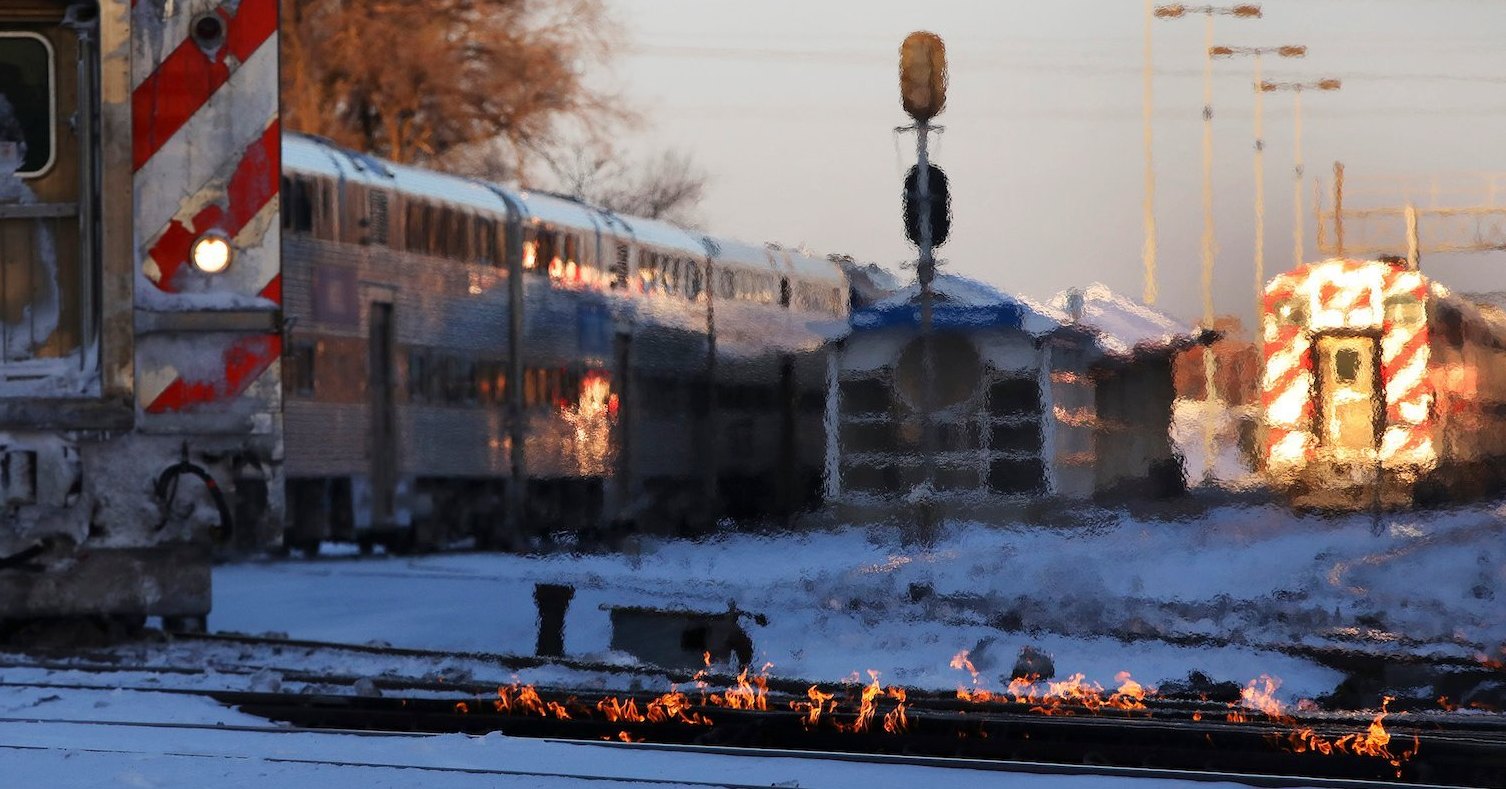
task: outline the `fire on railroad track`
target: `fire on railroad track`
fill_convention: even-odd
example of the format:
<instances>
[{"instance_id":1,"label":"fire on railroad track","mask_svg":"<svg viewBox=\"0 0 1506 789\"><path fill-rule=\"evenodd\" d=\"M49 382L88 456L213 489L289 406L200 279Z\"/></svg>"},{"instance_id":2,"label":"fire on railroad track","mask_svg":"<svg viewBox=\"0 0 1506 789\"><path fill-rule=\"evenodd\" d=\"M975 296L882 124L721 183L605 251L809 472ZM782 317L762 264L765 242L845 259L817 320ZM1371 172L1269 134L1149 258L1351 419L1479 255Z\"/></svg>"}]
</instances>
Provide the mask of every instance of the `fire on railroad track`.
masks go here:
<instances>
[{"instance_id":1,"label":"fire on railroad track","mask_svg":"<svg viewBox=\"0 0 1506 789\"><path fill-rule=\"evenodd\" d=\"M1014 680L1005 690L990 693L977 678L953 694L886 686L875 671L836 686L811 685L802 693L772 689L766 673L744 671L727 687L716 689L706 677L659 692L588 692L512 684L464 697L370 697L218 691L208 694L249 714L301 727L380 731L485 733L498 731L510 736L788 751L810 751L1124 767L1506 788L1506 722L1493 715L1392 713L1382 698L1378 710L1361 713L1325 713L1305 707L1289 711L1275 699L1278 681L1265 676L1244 686L1235 702L1162 695L1122 675L1118 687L1106 690L1075 675L1063 681ZM968 668L965 652L955 662Z\"/></svg>"}]
</instances>

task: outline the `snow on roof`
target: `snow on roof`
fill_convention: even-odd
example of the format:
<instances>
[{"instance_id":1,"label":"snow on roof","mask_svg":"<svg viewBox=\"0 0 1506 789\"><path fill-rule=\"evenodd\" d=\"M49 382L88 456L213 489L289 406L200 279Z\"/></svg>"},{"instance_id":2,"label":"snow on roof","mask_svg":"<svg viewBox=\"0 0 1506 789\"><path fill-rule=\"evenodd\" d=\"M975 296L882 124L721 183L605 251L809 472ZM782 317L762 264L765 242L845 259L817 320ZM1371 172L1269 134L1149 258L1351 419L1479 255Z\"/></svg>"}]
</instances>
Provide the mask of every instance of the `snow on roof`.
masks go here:
<instances>
[{"instance_id":1,"label":"snow on roof","mask_svg":"<svg viewBox=\"0 0 1506 789\"><path fill-rule=\"evenodd\" d=\"M522 204L527 217L531 220L546 222L557 227L594 231L598 226L607 224L598 220L598 210L584 203L543 192L521 190L502 187Z\"/></svg>"},{"instance_id":2,"label":"snow on roof","mask_svg":"<svg viewBox=\"0 0 1506 789\"><path fill-rule=\"evenodd\" d=\"M716 260L720 264L756 269L762 271L774 271L774 266L769 252L764 245L754 244L736 239L720 237L707 237L717 249Z\"/></svg>"},{"instance_id":3,"label":"snow on roof","mask_svg":"<svg viewBox=\"0 0 1506 789\"><path fill-rule=\"evenodd\" d=\"M420 168L397 164L341 148L318 138L290 133L284 135L281 144L283 166L288 169L375 186L393 188L405 193L494 213L507 214L507 207L504 201L484 184L466 178Z\"/></svg>"},{"instance_id":4,"label":"snow on roof","mask_svg":"<svg viewBox=\"0 0 1506 789\"><path fill-rule=\"evenodd\" d=\"M1110 353L1122 355L1132 353L1135 349L1151 347L1161 348L1170 346L1194 335L1193 330L1168 314L1147 306L1115 292L1102 283L1095 282L1078 291L1082 298L1082 313L1077 322L1092 329L1097 333L1100 346ZM1053 297L1049 305L1071 318L1071 300L1074 290L1065 290Z\"/></svg>"},{"instance_id":5,"label":"snow on roof","mask_svg":"<svg viewBox=\"0 0 1506 789\"><path fill-rule=\"evenodd\" d=\"M841 285L844 281L844 276L839 265L823 258L817 257L802 249L779 247L771 251L777 265L781 265L792 275L806 281L820 281L833 285Z\"/></svg>"},{"instance_id":6,"label":"snow on roof","mask_svg":"<svg viewBox=\"0 0 1506 789\"><path fill-rule=\"evenodd\" d=\"M664 221L626 216L621 217L631 230L637 242L659 248L685 252L698 258L706 255L706 249L699 236L676 225Z\"/></svg>"},{"instance_id":7,"label":"snow on roof","mask_svg":"<svg viewBox=\"0 0 1506 789\"><path fill-rule=\"evenodd\" d=\"M1020 329L1036 336L1045 335L1069 323L1067 316L1055 309L1018 295L1008 294L982 282L953 274L939 274L933 282L933 326L958 328L981 328L987 326L1001 326ZM854 329L868 329L919 323L919 284L915 283L870 306L853 313L851 322Z\"/></svg>"},{"instance_id":8,"label":"snow on roof","mask_svg":"<svg viewBox=\"0 0 1506 789\"><path fill-rule=\"evenodd\" d=\"M461 177L403 165L388 164L393 176L390 184L406 194L424 197L453 204L505 215L508 209L503 199L484 184Z\"/></svg>"}]
</instances>

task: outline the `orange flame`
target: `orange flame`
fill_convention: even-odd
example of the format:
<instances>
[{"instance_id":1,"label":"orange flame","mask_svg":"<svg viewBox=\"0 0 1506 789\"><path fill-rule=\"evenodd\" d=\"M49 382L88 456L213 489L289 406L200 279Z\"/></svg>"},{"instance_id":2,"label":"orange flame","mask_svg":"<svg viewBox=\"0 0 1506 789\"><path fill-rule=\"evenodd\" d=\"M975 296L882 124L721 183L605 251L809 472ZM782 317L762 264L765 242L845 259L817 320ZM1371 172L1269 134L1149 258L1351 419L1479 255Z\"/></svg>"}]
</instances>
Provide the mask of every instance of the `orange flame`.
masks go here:
<instances>
[{"instance_id":1,"label":"orange flame","mask_svg":"<svg viewBox=\"0 0 1506 789\"><path fill-rule=\"evenodd\" d=\"M885 715L883 725L884 731L891 734L902 734L908 730L908 719L906 714L907 696L905 689L896 687L890 687L884 692L888 697L897 700L896 707Z\"/></svg>"},{"instance_id":2,"label":"orange flame","mask_svg":"<svg viewBox=\"0 0 1506 789\"><path fill-rule=\"evenodd\" d=\"M707 701L713 705L724 706L730 709L767 711L767 670L773 666L767 663L760 669L760 673L749 680L746 667L738 674L736 687L727 690L720 694L711 694Z\"/></svg>"},{"instance_id":3,"label":"orange flame","mask_svg":"<svg viewBox=\"0 0 1506 789\"><path fill-rule=\"evenodd\" d=\"M1051 715L1072 715L1074 707L1082 707L1093 713L1104 707L1125 710L1145 710L1145 698L1155 693L1155 689L1146 687L1131 679L1129 672L1120 672L1115 676L1119 686L1113 693L1107 693L1098 683L1087 682L1083 673L1075 674L1060 682L1048 682L1041 688L1041 678L1035 675L1013 678L1004 691L997 694L983 686L985 682L970 659L968 650L961 650L949 662L950 668L969 672L973 687L959 686L957 696L960 700L976 703L1007 702L1029 705L1034 712Z\"/></svg>"},{"instance_id":4,"label":"orange flame","mask_svg":"<svg viewBox=\"0 0 1506 789\"><path fill-rule=\"evenodd\" d=\"M851 724L844 725L837 723L838 730L853 733L863 733L869 730L876 711L875 701L883 692L878 682L879 672L869 669L871 683L863 687L860 698L860 704L857 716Z\"/></svg>"},{"instance_id":5,"label":"orange flame","mask_svg":"<svg viewBox=\"0 0 1506 789\"><path fill-rule=\"evenodd\" d=\"M807 692L808 701L795 700L789 703L790 708L804 713L803 723L806 729L812 729L817 726L822 715L832 712L835 708L834 695L820 691L816 685L811 685Z\"/></svg>"}]
</instances>

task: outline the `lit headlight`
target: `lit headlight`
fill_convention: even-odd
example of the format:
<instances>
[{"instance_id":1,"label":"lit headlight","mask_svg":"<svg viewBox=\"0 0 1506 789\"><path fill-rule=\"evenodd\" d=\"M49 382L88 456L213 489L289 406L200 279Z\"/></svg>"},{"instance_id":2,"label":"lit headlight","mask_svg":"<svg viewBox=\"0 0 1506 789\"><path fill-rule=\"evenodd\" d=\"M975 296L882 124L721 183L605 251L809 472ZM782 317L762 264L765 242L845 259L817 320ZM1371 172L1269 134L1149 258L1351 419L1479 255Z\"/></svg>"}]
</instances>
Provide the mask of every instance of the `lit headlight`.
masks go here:
<instances>
[{"instance_id":1,"label":"lit headlight","mask_svg":"<svg viewBox=\"0 0 1506 789\"><path fill-rule=\"evenodd\" d=\"M191 248L191 261L196 268L205 273L214 274L224 271L230 264L233 255L231 247L227 239L220 235L214 234L206 234L197 239Z\"/></svg>"}]
</instances>

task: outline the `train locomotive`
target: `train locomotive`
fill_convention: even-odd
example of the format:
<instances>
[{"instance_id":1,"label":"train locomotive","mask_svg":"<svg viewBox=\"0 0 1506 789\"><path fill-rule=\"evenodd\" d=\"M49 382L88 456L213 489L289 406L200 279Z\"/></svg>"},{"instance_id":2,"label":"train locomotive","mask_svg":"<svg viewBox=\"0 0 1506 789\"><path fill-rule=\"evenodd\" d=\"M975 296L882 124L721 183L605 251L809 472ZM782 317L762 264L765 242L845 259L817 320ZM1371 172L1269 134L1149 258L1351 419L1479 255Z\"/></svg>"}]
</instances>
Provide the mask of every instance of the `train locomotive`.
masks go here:
<instances>
[{"instance_id":1,"label":"train locomotive","mask_svg":"<svg viewBox=\"0 0 1506 789\"><path fill-rule=\"evenodd\" d=\"M284 264L289 331L285 366L289 544L309 548L331 537L403 547L431 546L466 537L512 544L551 529L591 533L606 524L659 532L703 529L719 517L783 516L815 502L822 454L822 325L841 323L846 312L847 284L839 265L782 248L704 235L655 220L623 216L571 199L402 166L290 133L283 142Z\"/></svg>"},{"instance_id":2,"label":"train locomotive","mask_svg":"<svg viewBox=\"0 0 1506 789\"><path fill-rule=\"evenodd\" d=\"M1506 444L1506 312L1494 299L1456 295L1400 260L1330 259L1301 267L1269 280L1264 297L1263 453L1260 458L1268 480L1297 506L1328 509L1405 506L1439 499L1478 496L1501 487Z\"/></svg>"},{"instance_id":3,"label":"train locomotive","mask_svg":"<svg viewBox=\"0 0 1506 789\"><path fill-rule=\"evenodd\" d=\"M275 0L245 0L226 4L107 0L17 0L0 6L0 385L0 619L101 615L160 616L169 627L201 625L210 605L210 556L215 535L248 549L276 541L282 527L281 305L277 6Z\"/></svg>"}]
</instances>

